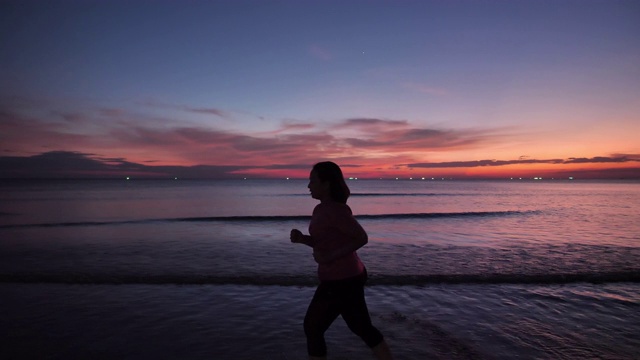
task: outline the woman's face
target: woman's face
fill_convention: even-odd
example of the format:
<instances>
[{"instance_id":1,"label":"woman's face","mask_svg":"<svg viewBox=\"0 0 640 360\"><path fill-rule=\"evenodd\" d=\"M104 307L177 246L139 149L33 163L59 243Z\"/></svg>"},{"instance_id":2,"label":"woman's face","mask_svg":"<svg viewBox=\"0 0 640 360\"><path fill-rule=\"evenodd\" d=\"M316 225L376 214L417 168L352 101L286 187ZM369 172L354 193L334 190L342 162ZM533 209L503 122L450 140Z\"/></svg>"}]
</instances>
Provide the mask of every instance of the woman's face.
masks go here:
<instances>
[{"instance_id":1,"label":"woman's face","mask_svg":"<svg viewBox=\"0 0 640 360\"><path fill-rule=\"evenodd\" d=\"M309 179L310 179L308 186L311 194L312 198L319 200L322 200L328 197L329 193L329 182L325 182L321 181L316 172L317 171L311 171Z\"/></svg>"}]
</instances>

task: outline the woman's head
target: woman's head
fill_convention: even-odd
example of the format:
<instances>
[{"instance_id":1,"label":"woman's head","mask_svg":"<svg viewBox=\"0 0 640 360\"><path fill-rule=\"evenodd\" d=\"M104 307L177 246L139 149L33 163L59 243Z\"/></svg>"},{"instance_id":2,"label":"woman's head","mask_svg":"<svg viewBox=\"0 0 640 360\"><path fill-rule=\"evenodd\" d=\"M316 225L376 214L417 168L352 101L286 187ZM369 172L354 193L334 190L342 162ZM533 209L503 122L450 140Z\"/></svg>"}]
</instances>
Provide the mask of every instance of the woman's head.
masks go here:
<instances>
[{"instance_id":1,"label":"woman's head","mask_svg":"<svg viewBox=\"0 0 640 360\"><path fill-rule=\"evenodd\" d=\"M315 181L319 181L319 184L314 184L322 189L331 200L341 203L346 203L350 193L350 191L344 179L344 177L340 168L337 164L328 161L326 162L320 162L314 165L311 172L311 180L309 187L312 191L312 197L314 190L311 185Z\"/></svg>"}]
</instances>

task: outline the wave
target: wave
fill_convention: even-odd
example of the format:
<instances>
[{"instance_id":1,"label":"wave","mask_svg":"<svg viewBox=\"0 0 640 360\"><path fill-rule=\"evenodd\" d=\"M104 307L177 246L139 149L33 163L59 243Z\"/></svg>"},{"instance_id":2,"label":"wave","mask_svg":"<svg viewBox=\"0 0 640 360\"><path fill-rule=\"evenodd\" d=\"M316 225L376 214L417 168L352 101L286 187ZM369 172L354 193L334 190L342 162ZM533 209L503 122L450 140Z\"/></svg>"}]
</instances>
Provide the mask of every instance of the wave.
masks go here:
<instances>
[{"instance_id":1,"label":"wave","mask_svg":"<svg viewBox=\"0 0 640 360\"><path fill-rule=\"evenodd\" d=\"M388 197L396 197L394 196L403 197L407 196L410 197L420 197L427 196L425 197L438 196L444 196L442 197L451 196L461 196L478 195L476 194L452 193L351 193L350 196L361 197L375 197L379 196Z\"/></svg>"},{"instance_id":2,"label":"wave","mask_svg":"<svg viewBox=\"0 0 640 360\"><path fill-rule=\"evenodd\" d=\"M443 197L456 196L476 196L479 194L463 193L403 193L389 192L387 193L351 193L349 197L434 197L439 196ZM297 194L273 195L274 196L292 196L296 197L300 196L309 197L309 193L301 193Z\"/></svg>"},{"instance_id":3,"label":"wave","mask_svg":"<svg viewBox=\"0 0 640 360\"><path fill-rule=\"evenodd\" d=\"M312 217L308 215L289 215L279 216L224 216L202 217L167 218L134 220L98 221L67 222L51 223L13 224L0 225L0 229L44 227L63 227L86 226L120 225L129 224L139 224L159 222L278 222L301 221L309 221ZM527 215L540 213L540 211L531 210L533 211L498 211L476 212L431 213L407 213L359 215L355 216L358 220L367 219L420 219L443 218L470 217L486 217Z\"/></svg>"},{"instance_id":4,"label":"wave","mask_svg":"<svg viewBox=\"0 0 640 360\"><path fill-rule=\"evenodd\" d=\"M0 274L0 283L32 283L68 284L118 285L135 284L160 285L246 285L269 286L316 286L318 281L315 276L303 275L228 275L164 274L158 275L146 274L142 275L128 274L63 274L13 273L11 274ZM370 275L368 286L422 286L436 284L549 284L592 283L597 284L623 282L640 282L640 271L631 271L596 273L521 274L488 274L398 275L376 274Z\"/></svg>"}]
</instances>

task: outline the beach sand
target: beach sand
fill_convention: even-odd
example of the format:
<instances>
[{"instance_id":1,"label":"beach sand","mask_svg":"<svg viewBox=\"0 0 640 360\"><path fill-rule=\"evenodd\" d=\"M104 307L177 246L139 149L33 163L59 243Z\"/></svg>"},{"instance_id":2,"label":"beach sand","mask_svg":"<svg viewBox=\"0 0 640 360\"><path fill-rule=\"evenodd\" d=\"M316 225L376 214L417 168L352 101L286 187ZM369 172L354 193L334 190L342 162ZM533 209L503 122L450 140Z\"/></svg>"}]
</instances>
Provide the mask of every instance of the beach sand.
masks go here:
<instances>
[{"instance_id":1,"label":"beach sand","mask_svg":"<svg viewBox=\"0 0 640 360\"><path fill-rule=\"evenodd\" d=\"M37 284L0 284L2 292L2 328L7 330L5 345L0 350L0 359L69 359L73 358L118 359L306 359L306 350L302 322L307 305L314 291L312 287L249 286L231 285L193 286L175 285L85 285ZM398 359L479 359L488 358L471 344L444 330L441 326L412 310L410 304L400 302L402 295L393 299L379 297L394 290L378 288L369 295L373 322L384 334ZM349 331L340 317L326 334L330 359L352 360L371 359L371 353L361 340ZM413 297L420 297L414 290Z\"/></svg>"},{"instance_id":2,"label":"beach sand","mask_svg":"<svg viewBox=\"0 0 640 360\"><path fill-rule=\"evenodd\" d=\"M138 285L23 284L1 283L0 288L0 329L5 330L4 345L0 349L0 359L286 359L306 359L306 347L302 324L306 308L314 292L314 287L296 286L213 285ZM634 359L640 357L640 342L636 330L640 317L635 298L640 290L640 284L621 283L604 285L579 283L568 285L489 285L369 286L366 290L368 304L374 325L382 331L397 359L566 359L589 358ZM330 359L352 360L371 359L371 351L350 331L340 317L326 333Z\"/></svg>"}]
</instances>

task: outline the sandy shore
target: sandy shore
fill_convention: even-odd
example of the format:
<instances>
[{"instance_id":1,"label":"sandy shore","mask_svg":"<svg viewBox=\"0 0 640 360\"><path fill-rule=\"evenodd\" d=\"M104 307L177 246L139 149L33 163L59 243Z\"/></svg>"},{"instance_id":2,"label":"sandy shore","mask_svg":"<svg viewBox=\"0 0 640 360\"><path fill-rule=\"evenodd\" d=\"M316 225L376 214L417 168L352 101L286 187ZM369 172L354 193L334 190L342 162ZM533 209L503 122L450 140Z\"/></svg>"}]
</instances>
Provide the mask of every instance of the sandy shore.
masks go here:
<instances>
[{"instance_id":1,"label":"sandy shore","mask_svg":"<svg viewBox=\"0 0 640 360\"><path fill-rule=\"evenodd\" d=\"M0 348L0 359L70 359L75 358L108 359L306 359L302 322L307 305L314 291L314 287L227 285L78 285L1 283L0 288L0 328L6 331L4 346ZM393 286L376 286L367 288L367 297L374 324L382 331L398 359L561 359L605 357L620 359L633 359L640 345L636 333L639 315L629 310L637 307L637 302L621 302L622 295L638 293L640 284L618 284L599 287L578 284L569 286L546 287L501 285ZM350 332L342 320L338 319L326 334L331 359L350 360L371 359L371 354L362 341ZM606 295L617 293L615 303L603 303L603 297L574 304L571 296L543 299L543 295L565 293L596 294L597 290Z\"/></svg>"}]
</instances>

